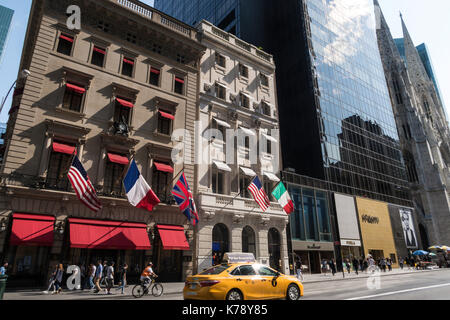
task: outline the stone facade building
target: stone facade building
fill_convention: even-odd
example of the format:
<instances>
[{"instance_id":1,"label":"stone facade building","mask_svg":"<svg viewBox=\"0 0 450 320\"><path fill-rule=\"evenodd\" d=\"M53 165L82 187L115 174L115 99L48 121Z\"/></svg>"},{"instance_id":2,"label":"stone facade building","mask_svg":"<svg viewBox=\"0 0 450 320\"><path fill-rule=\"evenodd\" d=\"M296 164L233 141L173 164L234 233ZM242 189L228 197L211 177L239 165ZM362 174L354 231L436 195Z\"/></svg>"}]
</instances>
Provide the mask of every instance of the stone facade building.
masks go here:
<instances>
[{"instance_id":1,"label":"stone facade building","mask_svg":"<svg viewBox=\"0 0 450 320\"><path fill-rule=\"evenodd\" d=\"M200 221L195 239L196 245L196 268L200 271L220 261L225 252L251 252L259 262L288 273L289 269L287 255L286 227L288 217L274 198L269 209L264 214L247 189L256 174L260 179L268 196L280 180L277 175L280 171L280 155L277 101L275 79L275 67L272 56L203 20L197 25L201 43L206 46L206 53L201 60L200 70L199 121L196 138L197 154L197 205L199 209Z\"/></svg>"},{"instance_id":2,"label":"stone facade building","mask_svg":"<svg viewBox=\"0 0 450 320\"><path fill-rule=\"evenodd\" d=\"M20 69L28 69L31 73L26 82L18 81L5 137L6 149L1 169L0 216L2 227L0 234L0 258L10 261L10 285L22 281L28 285L40 285L45 282L48 271L57 263L81 265L111 259L116 265L129 264L130 281L137 280L145 262L153 261L162 281L181 281L192 272L193 229L173 201L170 191L183 169L190 185L194 186L194 166L192 161L182 164L172 163L172 152L192 159L195 151L182 134L172 142L171 133L178 129L187 129L186 137L194 135L198 86L199 61L205 49L197 40L196 30L138 1L130 0L46 0L33 1ZM140 171L162 202L151 212L133 208L125 197L122 182L128 162L135 159ZM74 150L79 158L96 189L104 208L98 214L91 211L78 200L66 176ZM71 4L81 8L81 29L68 29L66 11ZM182 239L181 243L169 243L166 237L173 238L175 233ZM85 239L76 239L75 230L81 231Z\"/></svg>"},{"instance_id":3,"label":"stone facade building","mask_svg":"<svg viewBox=\"0 0 450 320\"><path fill-rule=\"evenodd\" d=\"M450 133L442 104L435 87L428 75L421 59L402 18L404 38L405 57L406 63L402 58L395 43L377 2L375 1L376 9L381 18L379 27L377 31L379 46L387 82L389 87L404 158L408 174L408 178L419 225L419 232L422 239L422 244L425 249L430 245L443 245L450 242L450 199L449 195L450 181Z\"/></svg>"}]
</instances>

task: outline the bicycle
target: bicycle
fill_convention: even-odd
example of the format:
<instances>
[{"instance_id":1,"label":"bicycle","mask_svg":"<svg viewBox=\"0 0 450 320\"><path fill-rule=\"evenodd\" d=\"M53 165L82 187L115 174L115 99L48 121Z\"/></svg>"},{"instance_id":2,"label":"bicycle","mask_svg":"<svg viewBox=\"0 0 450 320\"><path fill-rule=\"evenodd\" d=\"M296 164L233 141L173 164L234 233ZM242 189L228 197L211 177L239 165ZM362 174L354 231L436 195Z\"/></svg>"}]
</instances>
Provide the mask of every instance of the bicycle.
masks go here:
<instances>
[{"instance_id":1,"label":"bicycle","mask_svg":"<svg viewBox=\"0 0 450 320\"><path fill-rule=\"evenodd\" d=\"M156 278L152 277L150 283L147 279L143 281L140 281L140 284L135 285L132 290L132 295L136 298L140 298L148 294L151 289L152 296L156 297L160 297L163 293L164 289L161 283L156 283Z\"/></svg>"}]
</instances>

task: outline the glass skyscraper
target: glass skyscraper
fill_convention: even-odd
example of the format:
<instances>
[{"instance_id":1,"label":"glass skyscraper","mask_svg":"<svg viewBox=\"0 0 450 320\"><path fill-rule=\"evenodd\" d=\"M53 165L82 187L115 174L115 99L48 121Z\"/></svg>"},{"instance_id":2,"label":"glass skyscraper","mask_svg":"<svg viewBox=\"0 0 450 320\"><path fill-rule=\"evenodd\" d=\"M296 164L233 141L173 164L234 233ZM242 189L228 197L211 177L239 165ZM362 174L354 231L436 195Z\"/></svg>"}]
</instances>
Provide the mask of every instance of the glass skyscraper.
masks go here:
<instances>
[{"instance_id":1,"label":"glass skyscraper","mask_svg":"<svg viewBox=\"0 0 450 320\"><path fill-rule=\"evenodd\" d=\"M210 11L200 10L196 7L201 1L192 1L189 17L175 14L175 10L188 11L180 6L180 0L157 0L155 4L157 8L191 24L204 19L211 19L217 26L221 22L217 10L232 2L236 15L236 34L244 40L257 46L274 55L277 72L277 84L283 165L285 170L292 169L298 174L328 181L330 190L403 205L410 205L406 171L400 148L397 130L377 42L373 0L282 0L211 1Z\"/></svg>"},{"instance_id":2,"label":"glass skyscraper","mask_svg":"<svg viewBox=\"0 0 450 320\"><path fill-rule=\"evenodd\" d=\"M239 37L240 0L174 0L170 1L162 0L155 0L154 4L155 8L168 14L188 24L194 25L203 19L204 19L218 26L218 27Z\"/></svg>"},{"instance_id":3,"label":"glass skyscraper","mask_svg":"<svg viewBox=\"0 0 450 320\"><path fill-rule=\"evenodd\" d=\"M0 5L0 63L2 58L9 32L14 12L14 11L10 9Z\"/></svg>"}]
</instances>

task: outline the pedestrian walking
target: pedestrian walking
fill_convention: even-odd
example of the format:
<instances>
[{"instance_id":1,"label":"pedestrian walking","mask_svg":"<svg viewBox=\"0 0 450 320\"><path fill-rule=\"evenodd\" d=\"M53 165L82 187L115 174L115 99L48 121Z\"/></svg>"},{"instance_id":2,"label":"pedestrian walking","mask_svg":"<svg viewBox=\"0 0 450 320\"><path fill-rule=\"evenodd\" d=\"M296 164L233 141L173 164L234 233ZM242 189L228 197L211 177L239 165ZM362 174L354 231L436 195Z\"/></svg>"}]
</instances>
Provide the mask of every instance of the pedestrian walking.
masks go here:
<instances>
[{"instance_id":1,"label":"pedestrian walking","mask_svg":"<svg viewBox=\"0 0 450 320\"><path fill-rule=\"evenodd\" d=\"M302 266L302 262L300 256L297 260L296 265L296 269L297 279L301 280L302 281L303 281Z\"/></svg>"},{"instance_id":2,"label":"pedestrian walking","mask_svg":"<svg viewBox=\"0 0 450 320\"><path fill-rule=\"evenodd\" d=\"M322 273L326 276L327 276L328 266L327 261L324 259L323 258L321 265Z\"/></svg>"},{"instance_id":3,"label":"pedestrian walking","mask_svg":"<svg viewBox=\"0 0 450 320\"><path fill-rule=\"evenodd\" d=\"M55 275L55 283L54 281L55 289L54 294L58 294L62 292L62 283L64 272L63 264L59 264L56 270Z\"/></svg>"},{"instance_id":4,"label":"pedestrian walking","mask_svg":"<svg viewBox=\"0 0 450 320\"><path fill-rule=\"evenodd\" d=\"M381 258L380 261L380 267L383 272L386 272L386 262L385 258Z\"/></svg>"},{"instance_id":5,"label":"pedestrian walking","mask_svg":"<svg viewBox=\"0 0 450 320\"><path fill-rule=\"evenodd\" d=\"M110 291L111 289L114 285L114 262L110 262L107 267L106 270L106 286L107 294L110 295L111 293Z\"/></svg>"},{"instance_id":6,"label":"pedestrian walking","mask_svg":"<svg viewBox=\"0 0 450 320\"><path fill-rule=\"evenodd\" d=\"M115 290L121 290L121 294L124 294L124 289L127 283L127 279L126 274L127 276L128 265L125 263L122 267L120 271L120 286Z\"/></svg>"},{"instance_id":7,"label":"pedestrian walking","mask_svg":"<svg viewBox=\"0 0 450 320\"><path fill-rule=\"evenodd\" d=\"M100 286L100 282L102 278L103 274L103 265L101 261L99 259L98 264L95 273L95 293L99 293L102 290Z\"/></svg>"},{"instance_id":8,"label":"pedestrian walking","mask_svg":"<svg viewBox=\"0 0 450 320\"><path fill-rule=\"evenodd\" d=\"M332 272L332 275L335 276L336 272L336 265L334 259L333 259L329 261L329 265Z\"/></svg>"},{"instance_id":9,"label":"pedestrian walking","mask_svg":"<svg viewBox=\"0 0 450 320\"><path fill-rule=\"evenodd\" d=\"M52 288L52 293L53 295L56 291L55 288L55 284L56 278L55 280L56 273L58 269L58 265L55 265L55 267L53 271L51 272L48 283L49 283L48 289L43 291L44 294L48 294Z\"/></svg>"},{"instance_id":10,"label":"pedestrian walking","mask_svg":"<svg viewBox=\"0 0 450 320\"><path fill-rule=\"evenodd\" d=\"M3 265L0 268L0 275L6 275L8 266L8 262L5 261Z\"/></svg>"},{"instance_id":11,"label":"pedestrian walking","mask_svg":"<svg viewBox=\"0 0 450 320\"><path fill-rule=\"evenodd\" d=\"M355 257L352 262L354 270L355 270L356 274L357 275L358 275L359 263L359 262Z\"/></svg>"},{"instance_id":12,"label":"pedestrian walking","mask_svg":"<svg viewBox=\"0 0 450 320\"><path fill-rule=\"evenodd\" d=\"M349 275L351 272L351 265L349 259L346 259L345 265L348 273Z\"/></svg>"},{"instance_id":13,"label":"pedestrian walking","mask_svg":"<svg viewBox=\"0 0 450 320\"><path fill-rule=\"evenodd\" d=\"M392 270L392 260L389 258L387 258L387 263L386 261L389 272L393 271Z\"/></svg>"},{"instance_id":14,"label":"pedestrian walking","mask_svg":"<svg viewBox=\"0 0 450 320\"><path fill-rule=\"evenodd\" d=\"M399 259L399 263L401 270L403 270L404 264L404 260L405 259L401 258Z\"/></svg>"}]
</instances>

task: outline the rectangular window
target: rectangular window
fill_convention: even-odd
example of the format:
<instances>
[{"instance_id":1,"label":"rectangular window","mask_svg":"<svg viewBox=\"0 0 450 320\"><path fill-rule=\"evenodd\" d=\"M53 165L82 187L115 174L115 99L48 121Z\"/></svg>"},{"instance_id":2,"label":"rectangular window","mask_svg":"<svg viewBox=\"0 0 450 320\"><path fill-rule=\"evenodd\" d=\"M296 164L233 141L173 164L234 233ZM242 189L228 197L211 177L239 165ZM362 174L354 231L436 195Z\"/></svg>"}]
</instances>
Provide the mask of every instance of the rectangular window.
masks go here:
<instances>
[{"instance_id":1,"label":"rectangular window","mask_svg":"<svg viewBox=\"0 0 450 320\"><path fill-rule=\"evenodd\" d=\"M215 94L217 98L224 100L226 100L226 88L223 86L216 83L215 86Z\"/></svg>"},{"instance_id":2,"label":"rectangular window","mask_svg":"<svg viewBox=\"0 0 450 320\"><path fill-rule=\"evenodd\" d=\"M63 100L62 108L65 109L77 112L81 112L82 108L82 104L85 91L85 89L81 86L70 83L67 83L65 92Z\"/></svg>"},{"instance_id":3,"label":"rectangular window","mask_svg":"<svg viewBox=\"0 0 450 320\"><path fill-rule=\"evenodd\" d=\"M215 170L212 175L212 192L216 194L224 194L224 176L223 172L222 172Z\"/></svg>"},{"instance_id":4,"label":"rectangular window","mask_svg":"<svg viewBox=\"0 0 450 320\"><path fill-rule=\"evenodd\" d=\"M260 75L261 83L262 86L269 87L269 81L268 76L265 75L261 73Z\"/></svg>"},{"instance_id":5,"label":"rectangular window","mask_svg":"<svg viewBox=\"0 0 450 320\"><path fill-rule=\"evenodd\" d=\"M240 193L241 197L250 199L252 197L250 192L248 189L249 184L250 186L251 181L250 177L249 177L245 175L241 175L239 178Z\"/></svg>"},{"instance_id":6,"label":"rectangular window","mask_svg":"<svg viewBox=\"0 0 450 320\"><path fill-rule=\"evenodd\" d=\"M239 64L239 72L240 76L244 78L248 78L249 74L249 72L248 67L242 64Z\"/></svg>"},{"instance_id":7,"label":"rectangular window","mask_svg":"<svg viewBox=\"0 0 450 320\"><path fill-rule=\"evenodd\" d=\"M127 77L132 77L133 75L134 64L134 60L129 58L125 58L123 59L122 70L122 75L129 76Z\"/></svg>"},{"instance_id":8,"label":"rectangular window","mask_svg":"<svg viewBox=\"0 0 450 320\"><path fill-rule=\"evenodd\" d=\"M241 93L240 96L241 107L247 108L247 110L250 106L250 101L249 97Z\"/></svg>"},{"instance_id":9,"label":"rectangular window","mask_svg":"<svg viewBox=\"0 0 450 320\"><path fill-rule=\"evenodd\" d=\"M271 180L265 179L264 184L264 190L268 196L271 202L274 202L276 200L273 196L272 193L274 186L273 187L273 182Z\"/></svg>"},{"instance_id":10,"label":"rectangular window","mask_svg":"<svg viewBox=\"0 0 450 320\"><path fill-rule=\"evenodd\" d=\"M55 190L64 191L68 191L70 188L70 183L67 177L67 173L71 164L72 156L68 154L59 152L51 151L46 180L46 188Z\"/></svg>"},{"instance_id":11,"label":"rectangular window","mask_svg":"<svg viewBox=\"0 0 450 320\"><path fill-rule=\"evenodd\" d=\"M186 61L185 56L178 54L177 55L177 62L183 64L185 64Z\"/></svg>"},{"instance_id":12,"label":"rectangular window","mask_svg":"<svg viewBox=\"0 0 450 320\"><path fill-rule=\"evenodd\" d=\"M72 49L74 41L74 37L63 33L61 33L58 44L57 51L58 52L65 55L71 56L72 52Z\"/></svg>"},{"instance_id":13,"label":"rectangular window","mask_svg":"<svg viewBox=\"0 0 450 320\"><path fill-rule=\"evenodd\" d=\"M125 168L125 164L114 163L108 160L105 168L104 187L104 191L105 195L120 196L124 195L122 184L123 174Z\"/></svg>"},{"instance_id":14,"label":"rectangular window","mask_svg":"<svg viewBox=\"0 0 450 320\"><path fill-rule=\"evenodd\" d=\"M105 49L95 46L94 47L92 55L91 64L101 67L105 66L104 65L104 64L106 53Z\"/></svg>"},{"instance_id":15,"label":"rectangular window","mask_svg":"<svg viewBox=\"0 0 450 320\"><path fill-rule=\"evenodd\" d=\"M306 236L307 240L314 241L319 241L319 236L317 222L316 202L314 196L314 191L307 190L303 190L303 202L305 219L306 231Z\"/></svg>"},{"instance_id":16,"label":"rectangular window","mask_svg":"<svg viewBox=\"0 0 450 320\"><path fill-rule=\"evenodd\" d=\"M129 125L131 112L132 108L125 106L118 101L123 101L127 102L131 104L132 103L128 100L123 98L118 98L121 100L116 100L114 117L113 121L118 123L122 122L128 125Z\"/></svg>"},{"instance_id":17,"label":"rectangular window","mask_svg":"<svg viewBox=\"0 0 450 320\"><path fill-rule=\"evenodd\" d=\"M304 220L304 213L302 203L302 198L300 190L288 190L291 196L294 203L294 212L290 215L291 235L292 238L298 240L305 241L306 239Z\"/></svg>"},{"instance_id":18,"label":"rectangular window","mask_svg":"<svg viewBox=\"0 0 450 320\"><path fill-rule=\"evenodd\" d=\"M184 93L184 88L185 80L183 78L179 77L175 77L174 92L183 95Z\"/></svg>"},{"instance_id":19,"label":"rectangular window","mask_svg":"<svg viewBox=\"0 0 450 320\"><path fill-rule=\"evenodd\" d=\"M271 116L271 109L270 105L264 102L262 102L262 113L267 116Z\"/></svg>"},{"instance_id":20,"label":"rectangular window","mask_svg":"<svg viewBox=\"0 0 450 320\"><path fill-rule=\"evenodd\" d=\"M152 182L152 188L155 193L162 203L167 203L170 198L169 193L171 186L169 188L169 185L171 181L172 174L168 172L159 171L155 168L153 169Z\"/></svg>"},{"instance_id":21,"label":"rectangular window","mask_svg":"<svg viewBox=\"0 0 450 320\"><path fill-rule=\"evenodd\" d=\"M218 53L216 53L215 56L215 61L217 65L223 68L226 68L226 61L225 57L221 55Z\"/></svg>"},{"instance_id":22,"label":"rectangular window","mask_svg":"<svg viewBox=\"0 0 450 320\"><path fill-rule=\"evenodd\" d=\"M171 112L165 111L161 111L161 109L158 113L158 133L160 133L166 135L171 135L173 122L175 118L172 114Z\"/></svg>"},{"instance_id":23,"label":"rectangular window","mask_svg":"<svg viewBox=\"0 0 450 320\"><path fill-rule=\"evenodd\" d=\"M160 83L160 78L161 70L156 68L151 67L150 72L150 84L159 87Z\"/></svg>"},{"instance_id":24,"label":"rectangular window","mask_svg":"<svg viewBox=\"0 0 450 320\"><path fill-rule=\"evenodd\" d=\"M331 230L328 209L328 204L326 196L326 194L321 192L316 192L317 209L317 213L319 222L320 242L321 241L331 242L332 240Z\"/></svg>"}]
</instances>

